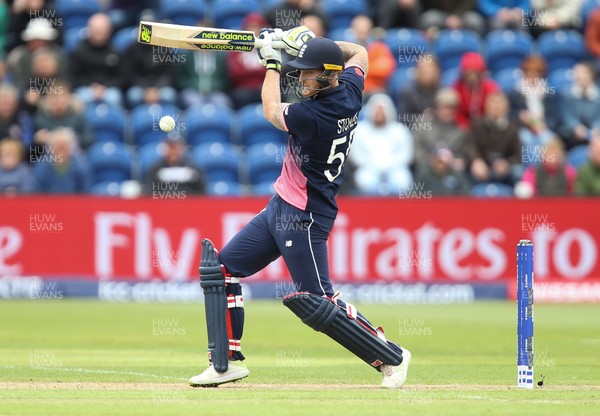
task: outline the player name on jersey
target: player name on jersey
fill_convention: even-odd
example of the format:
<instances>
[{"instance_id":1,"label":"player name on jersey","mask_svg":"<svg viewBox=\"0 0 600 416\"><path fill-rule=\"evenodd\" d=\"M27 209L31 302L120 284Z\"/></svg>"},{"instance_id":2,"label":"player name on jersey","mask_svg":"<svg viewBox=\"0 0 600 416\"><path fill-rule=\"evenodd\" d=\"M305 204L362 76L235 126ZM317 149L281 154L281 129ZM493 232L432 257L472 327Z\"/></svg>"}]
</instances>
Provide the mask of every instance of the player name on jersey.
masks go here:
<instances>
[{"instance_id":1,"label":"player name on jersey","mask_svg":"<svg viewBox=\"0 0 600 416\"><path fill-rule=\"evenodd\" d=\"M349 118L340 119L339 118L337 123L338 127L337 133L339 134L351 129L357 124L358 120L358 113L354 113L356 114L354 116Z\"/></svg>"}]
</instances>

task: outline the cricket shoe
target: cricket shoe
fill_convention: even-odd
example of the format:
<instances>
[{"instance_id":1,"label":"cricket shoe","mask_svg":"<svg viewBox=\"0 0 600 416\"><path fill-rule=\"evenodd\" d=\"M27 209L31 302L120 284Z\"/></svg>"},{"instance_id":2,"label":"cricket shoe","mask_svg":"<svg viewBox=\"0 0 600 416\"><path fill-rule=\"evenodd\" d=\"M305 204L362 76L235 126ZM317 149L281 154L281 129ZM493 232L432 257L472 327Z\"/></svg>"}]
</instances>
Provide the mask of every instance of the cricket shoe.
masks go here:
<instances>
[{"instance_id":1,"label":"cricket shoe","mask_svg":"<svg viewBox=\"0 0 600 416\"><path fill-rule=\"evenodd\" d=\"M225 373L220 373L215 370L212 362L210 365L204 372L189 379L189 384L194 387L215 387L221 384L235 381L247 377L250 373L248 369L238 364L237 361L229 361L228 369Z\"/></svg>"},{"instance_id":2,"label":"cricket shoe","mask_svg":"<svg viewBox=\"0 0 600 416\"><path fill-rule=\"evenodd\" d=\"M392 389L393 388L402 388L406 381L407 377L408 369L411 359L411 354L409 350L403 348L403 354L402 352L403 359L401 364L397 366L388 365L384 364L379 368L384 375L382 382L380 386Z\"/></svg>"}]
</instances>

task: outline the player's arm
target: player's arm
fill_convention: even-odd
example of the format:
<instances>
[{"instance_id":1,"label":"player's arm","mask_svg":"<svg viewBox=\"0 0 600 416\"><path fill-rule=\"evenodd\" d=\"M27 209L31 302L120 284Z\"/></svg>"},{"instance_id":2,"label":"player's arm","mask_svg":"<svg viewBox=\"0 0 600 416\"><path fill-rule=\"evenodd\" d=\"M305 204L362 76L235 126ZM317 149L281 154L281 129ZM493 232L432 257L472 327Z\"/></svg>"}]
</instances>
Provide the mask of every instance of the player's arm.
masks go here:
<instances>
[{"instance_id":1,"label":"player's arm","mask_svg":"<svg viewBox=\"0 0 600 416\"><path fill-rule=\"evenodd\" d=\"M261 95L263 106L263 113L265 118L277 128L284 131L288 130L285 124L284 117L284 111L291 103L281 103L280 84L280 73L274 69L267 69L262 88Z\"/></svg>"},{"instance_id":2,"label":"player's arm","mask_svg":"<svg viewBox=\"0 0 600 416\"><path fill-rule=\"evenodd\" d=\"M367 51L363 46L349 42L337 41L337 45L341 48L344 59L346 62L346 67L351 66L356 66L362 69L366 76L368 69L368 55Z\"/></svg>"}]
</instances>

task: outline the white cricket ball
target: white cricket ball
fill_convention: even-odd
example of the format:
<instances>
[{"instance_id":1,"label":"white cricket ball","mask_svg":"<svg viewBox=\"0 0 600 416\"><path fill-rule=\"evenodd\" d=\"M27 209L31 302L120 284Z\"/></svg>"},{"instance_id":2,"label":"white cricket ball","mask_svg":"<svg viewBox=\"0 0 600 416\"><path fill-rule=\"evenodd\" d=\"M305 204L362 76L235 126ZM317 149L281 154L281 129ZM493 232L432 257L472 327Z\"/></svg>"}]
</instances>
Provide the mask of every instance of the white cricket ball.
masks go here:
<instances>
[{"instance_id":1,"label":"white cricket ball","mask_svg":"<svg viewBox=\"0 0 600 416\"><path fill-rule=\"evenodd\" d=\"M166 132L170 132L174 129L176 124L174 118L171 116L162 116L159 122L159 126L162 131Z\"/></svg>"}]
</instances>

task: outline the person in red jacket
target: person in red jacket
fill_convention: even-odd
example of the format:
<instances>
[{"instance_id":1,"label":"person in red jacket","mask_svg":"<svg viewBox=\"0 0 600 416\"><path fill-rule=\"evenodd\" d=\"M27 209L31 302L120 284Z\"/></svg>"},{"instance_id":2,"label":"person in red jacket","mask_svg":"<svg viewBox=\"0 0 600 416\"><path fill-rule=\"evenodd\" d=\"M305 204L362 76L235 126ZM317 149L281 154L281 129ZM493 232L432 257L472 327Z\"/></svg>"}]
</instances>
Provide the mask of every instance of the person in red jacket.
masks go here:
<instances>
[{"instance_id":1,"label":"person in red jacket","mask_svg":"<svg viewBox=\"0 0 600 416\"><path fill-rule=\"evenodd\" d=\"M600 6L591 12L588 18L587 22L585 26L585 38L587 47L591 54L595 56L596 58L600 58Z\"/></svg>"},{"instance_id":2,"label":"person in red jacket","mask_svg":"<svg viewBox=\"0 0 600 416\"><path fill-rule=\"evenodd\" d=\"M459 96L459 101L456 118L457 125L464 129L469 129L472 120L482 116L486 99L489 94L499 92L500 88L496 83L485 75L487 68L484 59L479 53L473 52L467 52L462 56L460 64L460 77L454 86Z\"/></svg>"},{"instance_id":3,"label":"person in red jacket","mask_svg":"<svg viewBox=\"0 0 600 416\"><path fill-rule=\"evenodd\" d=\"M229 79L230 91L233 107L238 109L248 104L261 102L261 89L265 74L265 67L259 63L256 49L250 52L239 52L227 53L226 62ZM242 29L253 31L258 36L261 28L268 27L268 22L263 16L257 13L250 13L244 19L242 23Z\"/></svg>"}]
</instances>

